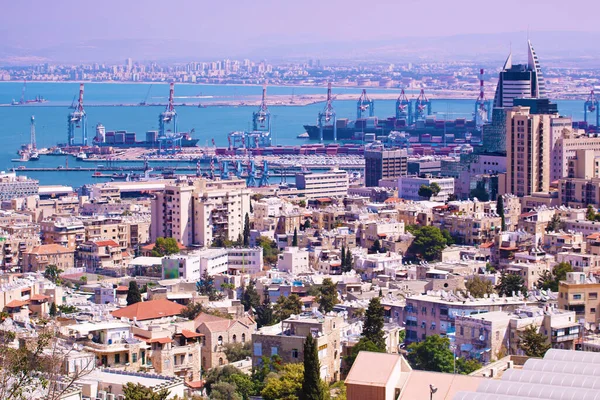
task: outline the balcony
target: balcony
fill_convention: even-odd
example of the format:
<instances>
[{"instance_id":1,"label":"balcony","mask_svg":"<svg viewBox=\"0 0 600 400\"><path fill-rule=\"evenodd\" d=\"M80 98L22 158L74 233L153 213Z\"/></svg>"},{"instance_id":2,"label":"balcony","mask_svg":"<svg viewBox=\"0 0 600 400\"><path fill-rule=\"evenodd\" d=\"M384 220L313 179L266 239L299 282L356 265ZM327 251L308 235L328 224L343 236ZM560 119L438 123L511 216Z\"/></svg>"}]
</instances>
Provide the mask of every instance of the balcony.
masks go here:
<instances>
[{"instance_id":1,"label":"balcony","mask_svg":"<svg viewBox=\"0 0 600 400\"><path fill-rule=\"evenodd\" d=\"M572 341L576 340L580 337L579 333L575 334L571 334L559 336L553 336L552 338L552 342L556 342L559 343L568 341Z\"/></svg>"}]
</instances>

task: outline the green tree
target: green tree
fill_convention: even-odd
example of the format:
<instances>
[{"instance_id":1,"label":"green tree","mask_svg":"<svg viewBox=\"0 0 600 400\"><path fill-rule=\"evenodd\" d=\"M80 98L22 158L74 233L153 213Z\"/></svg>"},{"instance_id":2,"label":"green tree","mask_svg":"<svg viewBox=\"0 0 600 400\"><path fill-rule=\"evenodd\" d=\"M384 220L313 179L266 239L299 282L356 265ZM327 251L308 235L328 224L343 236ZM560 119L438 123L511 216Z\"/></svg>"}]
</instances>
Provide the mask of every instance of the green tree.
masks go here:
<instances>
[{"instance_id":1,"label":"green tree","mask_svg":"<svg viewBox=\"0 0 600 400\"><path fill-rule=\"evenodd\" d=\"M292 246L295 247L299 246L298 245L298 236L297 229L295 226L294 230L292 242Z\"/></svg>"},{"instance_id":2,"label":"green tree","mask_svg":"<svg viewBox=\"0 0 600 400\"><path fill-rule=\"evenodd\" d=\"M310 219L307 218L304 222L303 226L305 230L311 228L311 223Z\"/></svg>"},{"instance_id":3,"label":"green tree","mask_svg":"<svg viewBox=\"0 0 600 400\"><path fill-rule=\"evenodd\" d=\"M88 279L86 275L82 275L80 278L80 282L82 285L86 285L88 283Z\"/></svg>"},{"instance_id":4,"label":"green tree","mask_svg":"<svg viewBox=\"0 0 600 400\"><path fill-rule=\"evenodd\" d=\"M472 359L466 359L462 357L456 359L456 372L459 374L467 375L481 368L482 368L482 364L476 360Z\"/></svg>"},{"instance_id":5,"label":"green tree","mask_svg":"<svg viewBox=\"0 0 600 400\"><path fill-rule=\"evenodd\" d=\"M237 368L232 365L224 365L226 366L214 368L209 370L204 377L205 382L204 386L211 398L213 398L213 390L218 383L226 382L235 385L237 392L245 399L254 394L255 390L253 382L247 375Z\"/></svg>"},{"instance_id":6,"label":"green tree","mask_svg":"<svg viewBox=\"0 0 600 400\"><path fill-rule=\"evenodd\" d=\"M379 240L380 239L376 239L373 243L372 247L370 249L371 253L375 253L376 254L381 252L381 244Z\"/></svg>"},{"instance_id":7,"label":"green tree","mask_svg":"<svg viewBox=\"0 0 600 400\"><path fill-rule=\"evenodd\" d=\"M52 282L56 284L60 284L60 274L65 271L59 269L55 264L51 264L46 267L44 274L44 277Z\"/></svg>"},{"instance_id":8,"label":"green tree","mask_svg":"<svg viewBox=\"0 0 600 400\"><path fill-rule=\"evenodd\" d=\"M353 255L349 248L346 252L346 271L344 272L349 272L352 270L353 266Z\"/></svg>"},{"instance_id":9,"label":"green tree","mask_svg":"<svg viewBox=\"0 0 600 400\"><path fill-rule=\"evenodd\" d=\"M243 232L243 244L245 247L249 246L250 230L250 223L249 214L247 213L246 212L245 217Z\"/></svg>"},{"instance_id":10,"label":"green tree","mask_svg":"<svg viewBox=\"0 0 600 400\"><path fill-rule=\"evenodd\" d=\"M246 343L241 343L239 342L226 344L224 347L224 352L227 358L228 362L233 363L247 358L252 356L251 342L247 341Z\"/></svg>"},{"instance_id":11,"label":"green tree","mask_svg":"<svg viewBox=\"0 0 600 400\"><path fill-rule=\"evenodd\" d=\"M133 280L129 282L129 285L126 300L127 301L127 305L131 305L142 301L140 289L139 288L136 281Z\"/></svg>"},{"instance_id":12,"label":"green tree","mask_svg":"<svg viewBox=\"0 0 600 400\"><path fill-rule=\"evenodd\" d=\"M323 389L323 383L320 378L320 363L318 357L317 341L313 339L312 334L309 334L304 342L304 358L303 362L304 368L302 387L300 394L300 400L324 400L325 396Z\"/></svg>"},{"instance_id":13,"label":"green tree","mask_svg":"<svg viewBox=\"0 0 600 400\"><path fill-rule=\"evenodd\" d=\"M135 384L128 382L123 387L123 393L126 400L165 400L169 397L170 393L168 389L164 388L157 392L155 392L151 387L144 386L139 383Z\"/></svg>"},{"instance_id":14,"label":"green tree","mask_svg":"<svg viewBox=\"0 0 600 400\"><path fill-rule=\"evenodd\" d=\"M483 279L477 275L475 275L468 279L465 283L466 290L475 298L483 298L485 294L490 294L494 293L494 286L491 281L487 279Z\"/></svg>"},{"instance_id":15,"label":"green tree","mask_svg":"<svg viewBox=\"0 0 600 400\"><path fill-rule=\"evenodd\" d=\"M319 290L317 301L319 304L319 309L321 312L328 313L332 311L335 305L339 302L336 284L329 278L325 278Z\"/></svg>"},{"instance_id":16,"label":"green tree","mask_svg":"<svg viewBox=\"0 0 600 400\"><path fill-rule=\"evenodd\" d=\"M450 348L450 342L448 338L437 335L430 335L423 341L417 343L413 343L408 346L408 350L407 359L413 369L439 372L452 373L454 369L454 356Z\"/></svg>"},{"instance_id":17,"label":"green tree","mask_svg":"<svg viewBox=\"0 0 600 400\"><path fill-rule=\"evenodd\" d=\"M212 387L210 399L213 400L243 400L242 396L236 392L237 386L234 384L227 382L216 382Z\"/></svg>"},{"instance_id":18,"label":"green tree","mask_svg":"<svg viewBox=\"0 0 600 400\"><path fill-rule=\"evenodd\" d=\"M432 192L433 197L434 196L437 196L440 192L441 191L441 187L436 182L432 182L429 186Z\"/></svg>"},{"instance_id":19,"label":"green tree","mask_svg":"<svg viewBox=\"0 0 600 400\"><path fill-rule=\"evenodd\" d=\"M190 320L194 320L203 310L203 306L199 303L191 302L182 310L181 315L184 318L186 318Z\"/></svg>"},{"instance_id":20,"label":"green tree","mask_svg":"<svg viewBox=\"0 0 600 400\"><path fill-rule=\"evenodd\" d=\"M419 196L424 198L429 199L433 196L433 191L430 186L426 185L422 184L424 185L421 185L418 191L418 194Z\"/></svg>"},{"instance_id":21,"label":"green tree","mask_svg":"<svg viewBox=\"0 0 600 400\"><path fill-rule=\"evenodd\" d=\"M587 206L586 217L587 220L591 221L595 221L596 217L596 211L592 205L591 204Z\"/></svg>"},{"instance_id":22,"label":"green tree","mask_svg":"<svg viewBox=\"0 0 600 400\"><path fill-rule=\"evenodd\" d=\"M49 314L51 317L55 317L57 314L57 307L55 303L56 302L52 302L52 303L49 310Z\"/></svg>"},{"instance_id":23,"label":"green tree","mask_svg":"<svg viewBox=\"0 0 600 400\"><path fill-rule=\"evenodd\" d=\"M259 328L265 326L270 326L278 322L275 318L274 311L272 305L269 298L268 294L265 294L264 299L261 305L256 309L257 324Z\"/></svg>"},{"instance_id":24,"label":"green tree","mask_svg":"<svg viewBox=\"0 0 600 400\"><path fill-rule=\"evenodd\" d=\"M346 255L346 250L344 245L342 245L340 257L341 262L341 266L342 272L347 272L347 267L346 262L347 264Z\"/></svg>"},{"instance_id":25,"label":"green tree","mask_svg":"<svg viewBox=\"0 0 600 400\"><path fill-rule=\"evenodd\" d=\"M421 227L415 225L409 226L408 230L414 235L414 239L410 246L409 251L414 254L419 258L423 258L428 261L440 259L442 250L446 247L447 243L441 231L438 227L430 226L425 226Z\"/></svg>"},{"instance_id":26,"label":"green tree","mask_svg":"<svg viewBox=\"0 0 600 400\"><path fill-rule=\"evenodd\" d=\"M527 289L524 284L524 280L522 276L515 274L508 274L502 271L498 285L495 288L498 294L506 296L512 296L513 291L517 295L520 293L527 294Z\"/></svg>"},{"instance_id":27,"label":"green tree","mask_svg":"<svg viewBox=\"0 0 600 400\"><path fill-rule=\"evenodd\" d=\"M520 335L520 340L519 347L524 351L527 356L540 358L544 356L547 351L552 347L547 341L547 337L541 333L538 333L537 327L533 324L530 324Z\"/></svg>"},{"instance_id":28,"label":"green tree","mask_svg":"<svg viewBox=\"0 0 600 400\"><path fill-rule=\"evenodd\" d=\"M384 353L386 350L381 348L366 338L362 337L351 349L349 354L344 359L344 365L343 369L345 374L348 374L356 358L361 351L375 352Z\"/></svg>"},{"instance_id":29,"label":"green tree","mask_svg":"<svg viewBox=\"0 0 600 400\"><path fill-rule=\"evenodd\" d=\"M241 302L244 307L244 311L249 311L253 309L257 310L260 305L260 296L257 291L255 285L254 281L251 280L248 285L244 290L242 296Z\"/></svg>"},{"instance_id":30,"label":"green tree","mask_svg":"<svg viewBox=\"0 0 600 400\"><path fill-rule=\"evenodd\" d=\"M277 256L279 252L277 245L275 241L265 236L261 236L258 240L258 244L263 250L263 256L264 262L270 265L274 265L277 261Z\"/></svg>"},{"instance_id":31,"label":"green tree","mask_svg":"<svg viewBox=\"0 0 600 400\"><path fill-rule=\"evenodd\" d=\"M475 188L470 191L470 197L472 198L476 198L480 201L485 202L489 201L490 197L488 192L485 187L485 183L482 181L478 181Z\"/></svg>"},{"instance_id":32,"label":"green tree","mask_svg":"<svg viewBox=\"0 0 600 400\"><path fill-rule=\"evenodd\" d=\"M386 347L383 328L384 326L384 310L379 297L375 297L370 300L369 305L365 313L365 320L363 326L362 336L367 340L371 342L385 353Z\"/></svg>"},{"instance_id":33,"label":"green tree","mask_svg":"<svg viewBox=\"0 0 600 400\"><path fill-rule=\"evenodd\" d=\"M214 284L214 280L205 270L199 282L197 282L196 287L199 294L206 296L208 296L209 301L215 301L223 299L223 293L221 293L215 288Z\"/></svg>"},{"instance_id":34,"label":"green tree","mask_svg":"<svg viewBox=\"0 0 600 400\"><path fill-rule=\"evenodd\" d=\"M564 223L561 219L559 214L556 211L551 220L548 224L546 228L547 233L548 232L555 232L559 231L564 228Z\"/></svg>"},{"instance_id":35,"label":"green tree","mask_svg":"<svg viewBox=\"0 0 600 400\"><path fill-rule=\"evenodd\" d=\"M496 205L496 210L497 214L501 217L501 229L503 232L506 231L505 216L505 214L503 196L498 196L497 202Z\"/></svg>"},{"instance_id":36,"label":"green tree","mask_svg":"<svg viewBox=\"0 0 600 400\"><path fill-rule=\"evenodd\" d=\"M288 297L282 296L279 297L273 309L274 310L274 314L278 321L282 321L288 318L293 314L298 316L302 311L302 303L299 296L296 294L292 294Z\"/></svg>"},{"instance_id":37,"label":"green tree","mask_svg":"<svg viewBox=\"0 0 600 400\"><path fill-rule=\"evenodd\" d=\"M158 237L156 240L154 248L152 250L151 255L154 257L161 257L165 256L179 253L180 250L177 242L174 238L170 238Z\"/></svg>"},{"instance_id":38,"label":"green tree","mask_svg":"<svg viewBox=\"0 0 600 400\"><path fill-rule=\"evenodd\" d=\"M284 364L276 374L271 374L267 379L264 387L260 393L264 400L298 400L302 389L304 374L304 369L303 364L298 363Z\"/></svg>"},{"instance_id":39,"label":"green tree","mask_svg":"<svg viewBox=\"0 0 600 400\"><path fill-rule=\"evenodd\" d=\"M446 245L449 246L455 243L455 241L450 232L446 229L442 229L441 232L443 236L446 241Z\"/></svg>"},{"instance_id":40,"label":"green tree","mask_svg":"<svg viewBox=\"0 0 600 400\"><path fill-rule=\"evenodd\" d=\"M537 283L537 287L544 290L550 290L554 292L558 292L559 288L559 282L566 280L566 276L567 272L573 272L572 267L570 263L566 262L562 262L557 264L553 267L552 272L548 271L545 271L540 274L540 277Z\"/></svg>"}]
</instances>

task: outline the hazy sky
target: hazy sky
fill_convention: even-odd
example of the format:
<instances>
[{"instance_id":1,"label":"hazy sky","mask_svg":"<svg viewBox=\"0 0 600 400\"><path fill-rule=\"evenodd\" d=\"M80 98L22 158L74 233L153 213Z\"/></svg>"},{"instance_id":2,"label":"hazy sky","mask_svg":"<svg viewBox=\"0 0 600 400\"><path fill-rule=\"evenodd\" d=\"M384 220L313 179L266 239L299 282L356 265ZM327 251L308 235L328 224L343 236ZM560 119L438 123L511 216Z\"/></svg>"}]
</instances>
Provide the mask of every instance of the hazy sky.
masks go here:
<instances>
[{"instance_id":1,"label":"hazy sky","mask_svg":"<svg viewBox=\"0 0 600 400\"><path fill-rule=\"evenodd\" d=\"M409 36L446 36L459 34L525 31L578 31L599 32L600 0L579 0L575 2L560 0L339 0L187 0L183 1L171 0L3 0L0 15L0 34L5 46L39 48L96 40L156 38L204 42L233 49L258 42L263 46L301 43L381 40Z\"/></svg>"}]
</instances>

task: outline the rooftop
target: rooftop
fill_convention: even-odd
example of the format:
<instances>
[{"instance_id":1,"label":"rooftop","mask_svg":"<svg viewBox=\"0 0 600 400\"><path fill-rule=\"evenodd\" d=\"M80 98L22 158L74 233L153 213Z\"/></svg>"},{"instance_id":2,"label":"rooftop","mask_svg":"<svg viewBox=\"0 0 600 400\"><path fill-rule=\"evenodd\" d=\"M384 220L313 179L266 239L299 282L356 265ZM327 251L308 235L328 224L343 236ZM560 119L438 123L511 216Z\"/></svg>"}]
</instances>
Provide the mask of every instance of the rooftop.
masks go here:
<instances>
[{"instance_id":1,"label":"rooftop","mask_svg":"<svg viewBox=\"0 0 600 400\"><path fill-rule=\"evenodd\" d=\"M112 315L117 318L125 317L131 320L135 319L139 321L154 319L171 316L179 315L185 307L179 304L163 299L159 299L157 300L152 300L143 302L139 302L112 312Z\"/></svg>"}]
</instances>

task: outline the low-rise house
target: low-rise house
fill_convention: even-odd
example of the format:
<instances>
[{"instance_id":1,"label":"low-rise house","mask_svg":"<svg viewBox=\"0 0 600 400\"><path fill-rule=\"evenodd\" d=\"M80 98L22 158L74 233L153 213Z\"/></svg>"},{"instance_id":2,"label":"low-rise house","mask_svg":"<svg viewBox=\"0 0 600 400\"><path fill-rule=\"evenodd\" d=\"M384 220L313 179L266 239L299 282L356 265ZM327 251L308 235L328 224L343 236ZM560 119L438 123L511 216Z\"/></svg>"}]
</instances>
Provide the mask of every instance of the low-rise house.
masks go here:
<instances>
[{"instance_id":1,"label":"low-rise house","mask_svg":"<svg viewBox=\"0 0 600 400\"><path fill-rule=\"evenodd\" d=\"M75 250L72 248L68 248L58 244L46 244L35 247L30 251L23 254L23 269L26 271L44 271L49 265L53 265L62 270L67 270L75 266L74 258Z\"/></svg>"}]
</instances>

